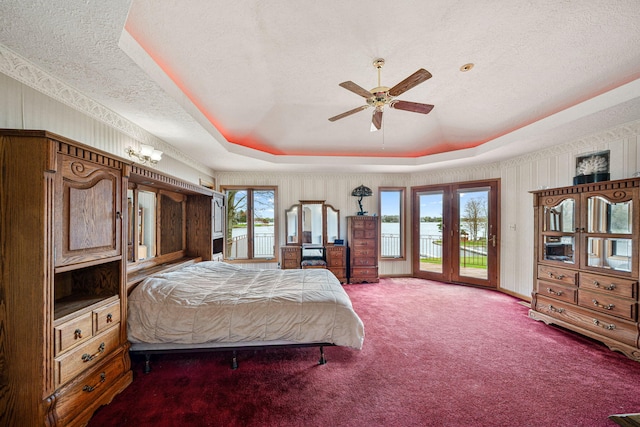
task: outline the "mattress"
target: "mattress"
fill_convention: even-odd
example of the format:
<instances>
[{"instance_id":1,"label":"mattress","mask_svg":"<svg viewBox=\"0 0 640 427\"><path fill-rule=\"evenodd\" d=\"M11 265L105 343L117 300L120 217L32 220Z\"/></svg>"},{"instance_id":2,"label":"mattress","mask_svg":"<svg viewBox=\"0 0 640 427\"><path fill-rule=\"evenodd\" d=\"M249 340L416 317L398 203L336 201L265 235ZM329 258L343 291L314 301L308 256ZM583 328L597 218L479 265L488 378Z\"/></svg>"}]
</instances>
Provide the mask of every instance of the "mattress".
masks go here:
<instances>
[{"instance_id":1,"label":"mattress","mask_svg":"<svg viewBox=\"0 0 640 427\"><path fill-rule=\"evenodd\" d=\"M149 277L134 289L128 299L128 338L131 343L195 345L210 343L214 345L233 345L246 342L277 343L329 343L361 350L364 338L364 325L354 310L350 300L339 281L329 270L319 269L295 270L253 270L222 262L208 261L188 266L182 269Z\"/></svg>"}]
</instances>

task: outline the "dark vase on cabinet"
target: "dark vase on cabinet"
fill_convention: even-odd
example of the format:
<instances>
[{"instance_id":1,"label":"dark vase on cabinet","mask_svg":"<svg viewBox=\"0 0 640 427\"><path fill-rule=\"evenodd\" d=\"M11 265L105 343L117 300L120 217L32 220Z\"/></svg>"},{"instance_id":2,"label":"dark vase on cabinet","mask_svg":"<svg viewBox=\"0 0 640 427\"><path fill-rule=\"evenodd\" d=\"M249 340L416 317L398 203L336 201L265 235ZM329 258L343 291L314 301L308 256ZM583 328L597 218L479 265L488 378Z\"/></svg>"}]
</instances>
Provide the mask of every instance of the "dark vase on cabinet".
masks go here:
<instances>
[{"instance_id":1,"label":"dark vase on cabinet","mask_svg":"<svg viewBox=\"0 0 640 427\"><path fill-rule=\"evenodd\" d=\"M348 231L347 229L349 252L349 283L376 283L379 281L378 270L378 217L372 216L359 216L347 216Z\"/></svg>"}]
</instances>

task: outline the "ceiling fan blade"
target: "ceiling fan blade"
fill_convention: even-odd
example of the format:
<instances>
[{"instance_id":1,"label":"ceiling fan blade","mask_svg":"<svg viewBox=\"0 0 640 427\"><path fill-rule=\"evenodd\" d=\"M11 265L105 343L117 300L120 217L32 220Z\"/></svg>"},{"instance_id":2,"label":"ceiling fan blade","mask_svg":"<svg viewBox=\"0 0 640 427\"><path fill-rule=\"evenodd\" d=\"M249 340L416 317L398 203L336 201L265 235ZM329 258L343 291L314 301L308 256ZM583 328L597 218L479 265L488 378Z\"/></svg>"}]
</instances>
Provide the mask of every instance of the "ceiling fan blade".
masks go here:
<instances>
[{"instance_id":1,"label":"ceiling fan blade","mask_svg":"<svg viewBox=\"0 0 640 427\"><path fill-rule=\"evenodd\" d=\"M338 85L356 94L368 99L369 98L373 96L373 94L369 91L363 88L355 83L351 81L348 81L341 83Z\"/></svg>"},{"instance_id":2,"label":"ceiling fan blade","mask_svg":"<svg viewBox=\"0 0 640 427\"><path fill-rule=\"evenodd\" d=\"M381 128L382 123L383 111L378 109L377 108L372 117L372 126L371 131L375 131L373 127L375 127L375 130L380 130Z\"/></svg>"},{"instance_id":3,"label":"ceiling fan blade","mask_svg":"<svg viewBox=\"0 0 640 427\"><path fill-rule=\"evenodd\" d=\"M432 77L431 73L424 69L420 69L399 83L392 87L389 91L389 95L393 96L397 96L425 81Z\"/></svg>"},{"instance_id":4,"label":"ceiling fan blade","mask_svg":"<svg viewBox=\"0 0 640 427\"><path fill-rule=\"evenodd\" d=\"M434 107L434 105L418 103L398 100L399 101L394 101L390 103L390 106L395 109L409 111L424 114L428 114Z\"/></svg>"},{"instance_id":5,"label":"ceiling fan blade","mask_svg":"<svg viewBox=\"0 0 640 427\"><path fill-rule=\"evenodd\" d=\"M348 116L354 114L367 108L369 108L369 105L365 105L361 106L351 110L335 116L328 119L329 121L333 122Z\"/></svg>"}]
</instances>

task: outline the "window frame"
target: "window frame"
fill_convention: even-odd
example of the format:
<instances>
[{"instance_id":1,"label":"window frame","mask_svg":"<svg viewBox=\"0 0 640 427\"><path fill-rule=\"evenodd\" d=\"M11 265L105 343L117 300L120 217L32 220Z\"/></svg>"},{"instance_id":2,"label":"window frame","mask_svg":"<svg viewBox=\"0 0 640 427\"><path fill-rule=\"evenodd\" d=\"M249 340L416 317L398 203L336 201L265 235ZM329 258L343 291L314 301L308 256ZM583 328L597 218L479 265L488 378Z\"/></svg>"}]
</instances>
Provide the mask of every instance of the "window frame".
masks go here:
<instances>
[{"instance_id":1,"label":"window frame","mask_svg":"<svg viewBox=\"0 0 640 427\"><path fill-rule=\"evenodd\" d=\"M382 187L378 187L378 210L380 219L378 232L380 237L379 254L380 259L386 261L402 261L406 260L406 193L407 195L406 187L394 186ZM382 205L384 192L393 193L399 193L399 216L400 232L399 236L400 240L399 246L400 252L399 256L388 256L383 255L382 227L384 214Z\"/></svg>"},{"instance_id":2,"label":"window frame","mask_svg":"<svg viewBox=\"0 0 640 427\"><path fill-rule=\"evenodd\" d=\"M279 239L278 226L280 219L278 205L278 190L277 186L265 185L258 186L236 185L221 185L220 189L227 199L224 219L227 232L224 237L223 254L223 258L226 262L235 263L252 263L277 262L278 256ZM254 232L254 191L273 191L274 198L273 201L273 216L274 238L273 253L271 257L254 257L254 243L255 239ZM231 190L247 192L247 235L248 237L247 258L229 258L227 239L231 235L233 228L229 222L228 209L230 205L227 192Z\"/></svg>"}]
</instances>

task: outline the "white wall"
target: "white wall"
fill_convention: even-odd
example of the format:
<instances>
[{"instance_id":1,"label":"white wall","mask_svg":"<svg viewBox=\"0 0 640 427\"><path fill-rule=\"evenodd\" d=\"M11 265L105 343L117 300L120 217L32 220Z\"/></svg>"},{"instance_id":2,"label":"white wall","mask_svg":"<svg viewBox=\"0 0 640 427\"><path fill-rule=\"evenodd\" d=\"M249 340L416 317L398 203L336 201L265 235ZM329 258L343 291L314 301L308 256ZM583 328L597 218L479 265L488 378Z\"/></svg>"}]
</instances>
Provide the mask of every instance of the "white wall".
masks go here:
<instances>
[{"instance_id":1,"label":"white wall","mask_svg":"<svg viewBox=\"0 0 640 427\"><path fill-rule=\"evenodd\" d=\"M632 176L636 171L640 171L640 120L568 143L498 163L471 167L413 174L332 174L238 173L228 172L216 174L159 140L101 106L27 64L0 60L0 128L39 129L50 131L123 157L128 146L148 143L166 152L157 169L162 172L195 183L201 178L209 180L212 174L220 185L276 185L278 189L278 208L281 213L299 200L323 200L340 210L340 234L344 239L346 231L346 216L355 214L358 210L356 199L350 195L353 188L363 184L371 188L375 195L363 200L364 210L377 214L377 188L383 186L401 186L407 188L407 212L410 216L410 187L430 184L500 178L502 190L501 211L501 286L505 291L526 297L531 293L533 281L533 216L531 191L538 188L570 185L573 177L575 155L604 150L611 150L611 179L618 179ZM383 261L380 266L381 275L407 275L411 273L410 250L411 246L408 240L407 247L408 260L402 261ZM284 241L284 223L282 218L279 233L280 242ZM84 105L92 114L82 112Z\"/></svg>"},{"instance_id":2,"label":"white wall","mask_svg":"<svg viewBox=\"0 0 640 427\"><path fill-rule=\"evenodd\" d=\"M631 177L636 171L640 171L640 120L577 140L498 163L463 168L412 174L344 174L296 173L292 174L272 173L246 173L222 172L215 175L220 185L272 185L278 187L278 208L281 213L299 200L323 200L340 210L340 236L346 238L346 215L354 215L358 210L356 199L349 194L356 187L363 184L373 189L374 196L363 199L363 208L371 214L378 212L377 188L383 186L401 186L407 188L407 226L411 224L411 187L435 184L500 178L501 184L501 240L500 286L503 290L526 298L530 297L533 284L533 196L528 192L544 187L571 186L575 168L575 157L581 154L610 149L610 170L612 179ZM408 275L412 273L410 231L407 237L407 261L381 261L380 266L380 275ZM280 242L284 241L284 223L282 218L279 233Z\"/></svg>"}]
</instances>

